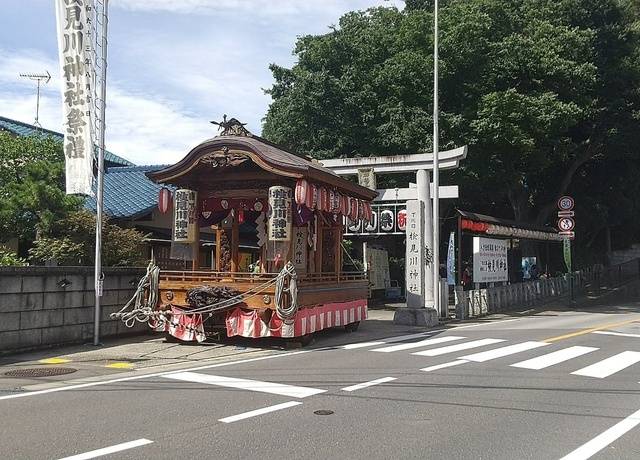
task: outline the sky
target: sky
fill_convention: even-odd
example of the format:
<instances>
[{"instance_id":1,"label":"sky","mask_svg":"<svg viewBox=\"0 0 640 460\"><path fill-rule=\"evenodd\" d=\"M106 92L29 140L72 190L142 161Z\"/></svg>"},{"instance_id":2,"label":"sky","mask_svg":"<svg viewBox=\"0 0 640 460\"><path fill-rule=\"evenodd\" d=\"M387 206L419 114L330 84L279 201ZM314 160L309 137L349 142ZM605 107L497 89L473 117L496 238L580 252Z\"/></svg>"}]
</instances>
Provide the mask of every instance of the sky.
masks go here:
<instances>
[{"instance_id":1,"label":"sky","mask_svg":"<svg viewBox=\"0 0 640 460\"><path fill-rule=\"evenodd\" d=\"M216 134L216 127L208 123L227 114L247 123L247 129L260 135L262 122L271 100L262 90L272 85L273 79L268 67L271 62L290 68L296 60L292 52L298 36L327 33L345 12L377 6L403 7L402 0L109 0L106 149L138 164L164 164L177 162L193 147ZM0 22L0 115L29 123L35 120L36 83L20 77L20 73L51 72L52 80L41 89L39 120L44 128L62 132L62 113L54 0L3 0Z\"/></svg>"}]
</instances>

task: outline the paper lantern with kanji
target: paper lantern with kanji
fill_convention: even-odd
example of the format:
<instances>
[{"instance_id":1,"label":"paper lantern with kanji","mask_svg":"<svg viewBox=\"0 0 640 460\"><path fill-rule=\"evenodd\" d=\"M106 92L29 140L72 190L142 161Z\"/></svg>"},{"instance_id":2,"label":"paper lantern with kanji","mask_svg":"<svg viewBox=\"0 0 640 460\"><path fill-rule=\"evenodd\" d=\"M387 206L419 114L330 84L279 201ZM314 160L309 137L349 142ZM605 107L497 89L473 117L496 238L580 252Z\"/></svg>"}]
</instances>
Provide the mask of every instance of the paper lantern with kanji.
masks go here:
<instances>
[{"instance_id":1,"label":"paper lantern with kanji","mask_svg":"<svg viewBox=\"0 0 640 460\"><path fill-rule=\"evenodd\" d=\"M295 193L295 200L296 204L301 205L305 203L309 187L309 183L304 179L299 179L296 184Z\"/></svg>"},{"instance_id":2,"label":"paper lantern with kanji","mask_svg":"<svg viewBox=\"0 0 640 460\"><path fill-rule=\"evenodd\" d=\"M406 209L403 209L398 212L397 217L397 225L399 230L401 231L405 231L406 229L407 212Z\"/></svg>"},{"instance_id":3,"label":"paper lantern with kanji","mask_svg":"<svg viewBox=\"0 0 640 460\"><path fill-rule=\"evenodd\" d=\"M158 199L158 208L161 213L164 214L170 209L172 199L171 192L168 188L164 187L160 189Z\"/></svg>"}]
</instances>

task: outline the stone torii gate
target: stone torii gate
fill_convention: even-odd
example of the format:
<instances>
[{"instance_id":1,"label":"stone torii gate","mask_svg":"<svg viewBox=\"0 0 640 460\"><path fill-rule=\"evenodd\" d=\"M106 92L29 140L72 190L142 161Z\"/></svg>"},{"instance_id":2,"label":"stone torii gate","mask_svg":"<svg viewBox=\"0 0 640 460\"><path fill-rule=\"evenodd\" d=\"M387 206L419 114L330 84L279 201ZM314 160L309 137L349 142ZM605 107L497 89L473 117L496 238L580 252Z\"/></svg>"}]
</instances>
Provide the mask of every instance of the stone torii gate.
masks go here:
<instances>
[{"instance_id":1,"label":"stone torii gate","mask_svg":"<svg viewBox=\"0 0 640 460\"><path fill-rule=\"evenodd\" d=\"M432 220L432 212L430 172L433 168L433 153L422 153L420 154L396 155L322 160L321 164L339 175L357 175L368 174L372 175L370 187L375 189L375 174L391 174L416 172L416 183L414 187L395 189L378 189L379 196L375 201L407 200L407 235L414 236L408 227L413 219L416 224L415 241L411 244L407 240L406 277L407 308L397 310L393 321L400 324L417 325L437 325L439 312L434 310L434 300L438 287L433 285L433 270L439 270L439 262L427 264L425 248L432 254L434 224ZM439 170L456 169L467 154L467 145L451 150L439 152ZM457 198L457 186L440 186L439 190L441 198ZM409 266L409 260L417 262ZM409 252L421 248L417 253Z\"/></svg>"}]
</instances>

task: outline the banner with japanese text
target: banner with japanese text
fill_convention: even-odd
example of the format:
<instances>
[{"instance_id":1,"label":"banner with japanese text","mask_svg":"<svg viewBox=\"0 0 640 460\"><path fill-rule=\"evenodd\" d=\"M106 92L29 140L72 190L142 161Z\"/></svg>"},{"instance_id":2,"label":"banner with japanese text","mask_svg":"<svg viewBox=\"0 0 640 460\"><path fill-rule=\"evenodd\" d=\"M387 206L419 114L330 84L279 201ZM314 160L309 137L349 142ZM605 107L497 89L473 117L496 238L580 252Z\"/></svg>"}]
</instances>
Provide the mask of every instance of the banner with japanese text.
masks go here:
<instances>
[{"instance_id":1,"label":"banner with japanese text","mask_svg":"<svg viewBox=\"0 0 640 460\"><path fill-rule=\"evenodd\" d=\"M92 186L94 181L94 152L91 123L93 70L91 22L93 1L88 0L55 0L57 29L62 86L64 141L63 146L66 170L66 193L73 194L94 195Z\"/></svg>"}]
</instances>

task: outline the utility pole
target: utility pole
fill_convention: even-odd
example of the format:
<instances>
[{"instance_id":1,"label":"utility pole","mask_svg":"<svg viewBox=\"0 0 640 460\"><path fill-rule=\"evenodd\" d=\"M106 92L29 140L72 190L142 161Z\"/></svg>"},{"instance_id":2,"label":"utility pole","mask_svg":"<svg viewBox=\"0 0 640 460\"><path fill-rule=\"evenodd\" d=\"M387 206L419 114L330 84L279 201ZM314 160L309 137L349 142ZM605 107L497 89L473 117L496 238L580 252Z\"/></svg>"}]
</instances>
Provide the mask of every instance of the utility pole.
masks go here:
<instances>
[{"instance_id":1,"label":"utility pole","mask_svg":"<svg viewBox=\"0 0 640 460\"><path fill-rule=\"evenodd\" d=\"M439 315L441 312L441 297L439 291L440 286L439 263L439 246L440 242L439 227L439 130L438 126L439 116L438 83L438 0L435 0L434 5L434 83L433 106L433 232L432 247L433 255L432 260L433 274L434 306Z\"/></svg>"},{"instance_id":2,"label":"utility pole","mask_svg":"<svg viewBox=\"0 0 640 460\"><path fill-rule=\"evenodd\" d=\"M50 81L51 77L50 73L45 70L46 73L41 74L27 73L20 73L19 76L25 78L32 80L37 82L37 89L36 110L36 114L34 124L34 126L38 127L42 127L39 121L39 110L40 88L41 82L46 84Z\"/></svg>"}]
</instances>

